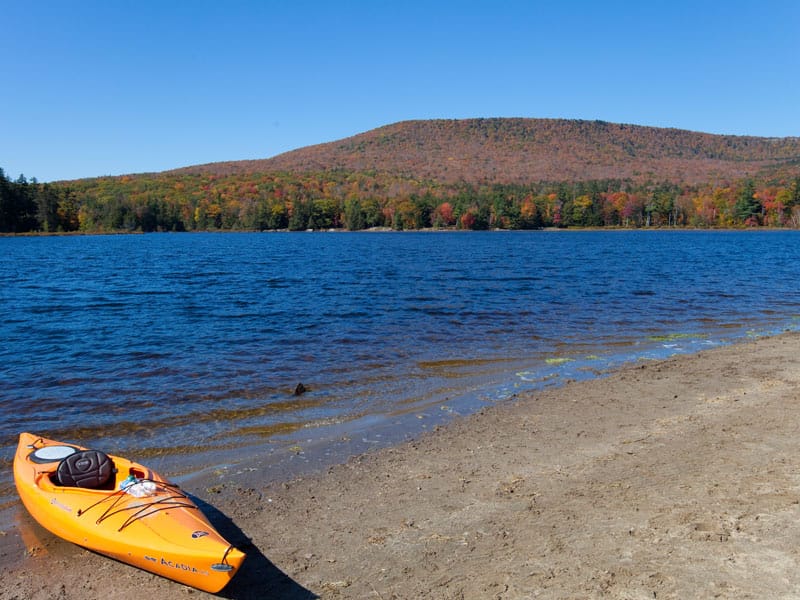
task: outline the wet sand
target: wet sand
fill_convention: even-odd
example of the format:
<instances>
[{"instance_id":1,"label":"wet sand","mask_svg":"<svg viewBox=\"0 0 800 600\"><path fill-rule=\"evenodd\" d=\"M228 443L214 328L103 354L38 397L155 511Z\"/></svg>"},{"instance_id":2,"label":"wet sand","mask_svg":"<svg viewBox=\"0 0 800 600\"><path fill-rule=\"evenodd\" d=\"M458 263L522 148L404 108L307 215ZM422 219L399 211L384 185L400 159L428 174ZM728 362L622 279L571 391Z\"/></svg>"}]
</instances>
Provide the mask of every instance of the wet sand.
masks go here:
<instances>
[{"instance_id":1,"label":"wet sand","mask_svg":"<svg viewBox=\"0 0 800 600\"><path fill-rule=\"evenodd\" d=\"M604 378L525 395L420 436L412 442L362 455L313 476L262 485L255 470L215 475L185 488L216 508L206 507L220 530L249 553L249 560L222 596L232 598L465 598L800 598L800 334L792 333L660 361L630 365ZM117 563L53 538L22 513L15 527L5 531L0 560L0 599L48 599L205 597L209 595Z\"/></svg>"}]
</instances>

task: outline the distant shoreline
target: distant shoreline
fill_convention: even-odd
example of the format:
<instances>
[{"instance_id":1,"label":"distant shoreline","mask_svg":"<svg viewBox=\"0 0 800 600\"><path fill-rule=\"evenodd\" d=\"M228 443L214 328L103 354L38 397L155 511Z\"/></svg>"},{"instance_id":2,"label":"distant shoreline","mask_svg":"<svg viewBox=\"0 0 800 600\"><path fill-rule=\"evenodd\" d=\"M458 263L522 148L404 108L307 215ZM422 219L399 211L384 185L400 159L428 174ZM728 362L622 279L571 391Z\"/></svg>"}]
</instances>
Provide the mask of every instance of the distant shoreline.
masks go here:
<instances>
[{"instance_id":1,"label":"distant shoreline","mask_svg":"<svg viewBox=\"0 0 800 600\"><path fill-rule=\"evenodd\" d=\"M761 226L757 227L723 228L677 227L654 227L638 228L609 226L605 227L545 227L537 229L506 229L498 228L482 230L469 230L453 228L393 229L385 226L359 230L337 229L322 229L295 231L287 229L267 230L223 230L161 231L146 232L138 231L92 231L0 233L0 238L53 237L79 237L121 235L129 235L140 236L166 234L170 235L195 234L271 234L290 233L295 234L312 233L319 234L342 233L449 233L472 234L506 232L516 233L553 232L575 232L590 231L597 232L654 231L735 232L747 232L770 231L779 232L800 231L794 228Z\"/></svg>"}]
</instances>

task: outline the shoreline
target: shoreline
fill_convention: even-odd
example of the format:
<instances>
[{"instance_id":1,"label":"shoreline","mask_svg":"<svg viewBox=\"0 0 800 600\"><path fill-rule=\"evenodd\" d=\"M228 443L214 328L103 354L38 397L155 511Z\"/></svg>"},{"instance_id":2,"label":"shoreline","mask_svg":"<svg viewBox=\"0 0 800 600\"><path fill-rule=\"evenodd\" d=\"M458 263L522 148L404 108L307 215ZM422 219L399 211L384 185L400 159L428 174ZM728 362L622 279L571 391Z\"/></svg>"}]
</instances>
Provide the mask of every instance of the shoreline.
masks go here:
<instances>
[{"instance_id":1,"label":"shoreline","mask_svg":"<svg viewBox=\"0 0 800 600\"><path fill-rule=\"evenodd\" d=\"M792 332L614 369L608 376L530 392L435 428L407 442L359 455L316 474L264 484L244 463L238 473L210 474L183 487L202 501L216 525L252 557L221 596L233 598L480 598L707 597L740 598L779 597L800 593L797 514L800 510L800 456L796 455L800 413L800 333ZM48 535L24 513L14 527L4 533L0 557L6 568L0 576L0 598L110 598L116 600L180 592L180 585L98 556Z\"/></svg>"},{"instance_id":2,"label":"shoreline","mask_svg":"<svg viewBox=\"0 0 800 600\"><path fill-rule=\"evenodd\" d=\"M49 237L80 237L117 235L182 234L251 234L310 233L324 234L329 233L474 233L499 232L524 233L529 232L597 232L612 231L617 232L640 231L657 231L730 232L747 232L770 231L778 232L797 231L797 227L768 225L729 227L671 226L658 226L636 227L616 225L607 226L580 226L558 227L553 226L524 229L503 228L467 229L452 227L409 229L395 229L383 226L352 230L344 228L331 228L296 230L284 229L206 229L175 231L170 230L152 231L129 230L93 231L61 231L51 232L39 231L17 232L0 232L0 238Z\"/></svg>"}]
</instances>

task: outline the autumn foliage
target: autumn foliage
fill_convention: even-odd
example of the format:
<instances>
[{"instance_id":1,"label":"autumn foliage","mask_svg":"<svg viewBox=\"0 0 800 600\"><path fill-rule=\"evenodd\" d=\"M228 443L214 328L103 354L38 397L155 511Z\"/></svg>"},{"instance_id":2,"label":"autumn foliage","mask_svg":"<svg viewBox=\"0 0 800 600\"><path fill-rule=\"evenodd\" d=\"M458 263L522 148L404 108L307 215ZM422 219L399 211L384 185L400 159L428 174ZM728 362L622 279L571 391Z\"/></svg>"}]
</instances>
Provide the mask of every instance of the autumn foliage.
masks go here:
<instances>
[{"instance_id":1,"label":"autumn foliage","mask_svg":"<svg viewBox=\"0 0 800 600\"><path fill-rule=\"evenodd\" d=\"M593 121L555 119L494 118L480 119L405 121L382 127L341 140L299 149L269 159L205 164L177 170L183 173L226 175L271 172L312 173L337 169L352 172L377 171L451 184L463 182L474 184L525 184L541 181L578 181L625 179L638 183L656 181L695 185L766 176L787 167L797 175L800 165L800 138L768 138L708 134L690 131Z\"/></svg>"},{"instance_id":2,"label":"autumn foliage","mask_svg":"<svg viewBox=\"0 0 800 600\"><path fill-rule=\"evenodd\" d=\"M361 229L376 228L532 229L546 227L800 227L800 139L742 138L594 122L509 119L401 123L338 142L304 149L265 161L205 165L161 173L87 179L49 184L9 179L0 171L0 231L143 231Z\"/></svg>"}]
</instances>

